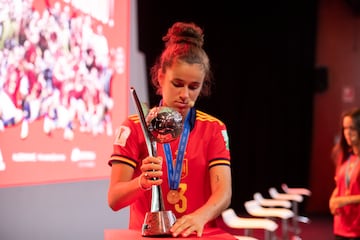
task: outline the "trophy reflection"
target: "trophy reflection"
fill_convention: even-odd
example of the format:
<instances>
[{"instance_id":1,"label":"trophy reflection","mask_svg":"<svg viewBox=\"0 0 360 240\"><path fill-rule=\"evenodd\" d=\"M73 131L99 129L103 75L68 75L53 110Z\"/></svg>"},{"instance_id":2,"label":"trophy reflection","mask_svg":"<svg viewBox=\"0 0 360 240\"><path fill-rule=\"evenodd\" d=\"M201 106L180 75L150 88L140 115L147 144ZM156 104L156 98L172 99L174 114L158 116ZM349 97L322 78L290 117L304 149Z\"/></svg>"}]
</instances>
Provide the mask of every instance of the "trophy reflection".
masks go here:
<instances>
[{"instance_id":1,"label":"trophy reflection","mask_svg":"<svg viewBox=\"0 0 360 240\"><path fill-rule=\"evenodd\" d=\"M162 143L167 143L173 141L181 134L183 125L182 124L182 117L180 113L168 107L156 107L150 110L145 118L144 112L136 93L135 89L131 87L131 90L139 115L148 151L150 156L157 156L157 142ZM171 226L175 223L176 219L175 215L173 214L171 210L165 210L161 187L156 185L152 187L151 211L146 213L142 229L142 236L154 236L171 235L170 230Z\"/></svg>"}]
</instances>

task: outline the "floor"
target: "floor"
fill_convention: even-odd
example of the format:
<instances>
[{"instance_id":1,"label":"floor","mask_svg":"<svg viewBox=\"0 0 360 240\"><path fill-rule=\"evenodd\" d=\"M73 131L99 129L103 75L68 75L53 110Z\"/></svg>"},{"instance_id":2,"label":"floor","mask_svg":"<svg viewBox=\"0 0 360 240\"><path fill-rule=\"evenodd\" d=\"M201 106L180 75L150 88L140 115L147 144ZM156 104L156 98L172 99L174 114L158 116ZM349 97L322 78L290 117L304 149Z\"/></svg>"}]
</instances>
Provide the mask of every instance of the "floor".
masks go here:
<instances>
[{"instance_id":1,"label":"floor","mask_svg":"<svg viewBox=\"0 0 360 240\"><path fill-rule=\"evenodd\" d=\"M288 240L333 240L334 238L332 232L332 215L314 215L312 216L308 216L311 222L307 223L299 223L300 229L301 229L300 238L294 238L290 232L290 237ZM264 230L257 229L252 231L252 236L260 240L264 240ZM244 231L242 230L230 229L223 225L224 229L231 233L235 235L244 235ZM276 232L276 236L277 236L276 240L284 240L281 236L281 228L279 227ZM281 226L281 222L278 222L279 226Z\"/></svg>"}]
</instances>

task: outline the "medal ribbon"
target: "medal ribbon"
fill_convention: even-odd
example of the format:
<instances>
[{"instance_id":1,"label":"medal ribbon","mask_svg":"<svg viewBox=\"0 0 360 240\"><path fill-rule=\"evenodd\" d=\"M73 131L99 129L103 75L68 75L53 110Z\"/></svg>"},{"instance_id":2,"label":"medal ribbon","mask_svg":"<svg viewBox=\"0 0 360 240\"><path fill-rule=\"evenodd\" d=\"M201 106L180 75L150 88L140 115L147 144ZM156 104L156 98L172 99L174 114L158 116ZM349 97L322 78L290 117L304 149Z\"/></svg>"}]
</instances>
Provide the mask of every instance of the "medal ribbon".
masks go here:
<instances>
[{"instance_id":1,"label":"medal ribbon","mask_svg":"<svg viewBox=\"0 0 360 240\"><path fill-rule=\"evenodd\" d=\"M349 188L351 177L354 167L355 168L359 161L359 157L357 157L356 161L352 164L351 161L351 159L348 160L348 163L346 167L345 177L346 187ZM350 165L353 165L353 166L350 167Z\"/></svg>"},{"instance_id":2,"label":"medal ribbon","mask_svg":"<svg viewBox=\"0 0 360 240\"><path fill-rule=\"evenodd\" d=\"M176 159L175 165L175 169L174 169L172 161L173 161L172 156L171 148L169 143L167 143L163 144L168 171L169 188L173 190L174 190L178 189L180 181L182 169L182 164L186 147L187 146L188 138L190 131L190 118L191 108L186 117L184 125L184 128L180 138L178 153Z\"/></svg>"}]
</instances>

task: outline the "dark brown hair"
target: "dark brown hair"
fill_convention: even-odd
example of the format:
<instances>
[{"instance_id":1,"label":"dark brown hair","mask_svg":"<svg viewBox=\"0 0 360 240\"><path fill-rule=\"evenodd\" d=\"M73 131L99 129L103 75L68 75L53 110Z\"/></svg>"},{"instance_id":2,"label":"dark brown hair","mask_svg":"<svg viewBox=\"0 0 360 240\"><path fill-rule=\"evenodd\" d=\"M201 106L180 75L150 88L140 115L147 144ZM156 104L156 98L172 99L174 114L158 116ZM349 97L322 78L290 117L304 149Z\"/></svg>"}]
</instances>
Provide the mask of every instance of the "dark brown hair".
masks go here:
<instances>
[{"instance_id":1,"label":"dark brown hair","mask_svg":"<svg viewBox=\"0 0 360 240\"><path fill-rule=\"evenodd\" d=\"M353 121L356 130L358 135L360 136L360 108L353 108L349 110L344 112L341 117L340 126L341 131L340 134L340 138L337 144L333 147L332 152L332 156L335 160L338 168L342 163L346 161L351 154L353 153L352 148L353 147L349 146L345 138L343 128L343 121L345 117L350 117Z\"/></svg>"},{"instance_id":2,"label":"dark brown hair","mask_svg":"<svg viewBox=\"0 0 360 240\"><path fill-rule=\"evenodd\" d=\"M204 41L204 37L202 29L194 23L176 22L168 30L167 34L162 39L165 43L165 47L163 51L152 68L151 69L151 77L152 83L156 91L156 94L161 95L161 91L158 79L158 73L159 69L164 73L169 66L170 68L175 61L182 61L191 64L200 64L203 68L205 76L202 88L199 96L209 96L211 92L211 86L212 76L209 59L207 54L203 48Z\"/></svg>"}]
</instances>

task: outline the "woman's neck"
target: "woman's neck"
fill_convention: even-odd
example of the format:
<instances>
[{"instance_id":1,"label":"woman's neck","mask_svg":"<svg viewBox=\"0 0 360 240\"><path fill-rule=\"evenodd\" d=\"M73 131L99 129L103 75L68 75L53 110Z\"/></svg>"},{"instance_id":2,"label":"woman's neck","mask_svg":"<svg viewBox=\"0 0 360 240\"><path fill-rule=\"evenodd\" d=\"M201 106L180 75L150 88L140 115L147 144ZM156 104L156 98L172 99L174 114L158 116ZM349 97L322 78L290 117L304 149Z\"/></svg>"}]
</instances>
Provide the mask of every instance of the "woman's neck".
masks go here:
<instances>
[{"instance_id":1,"label":"woman's neck","mask_svg":"<svg viewBox=\"0 0 360 240\"><path fill-rule=\"evenodd\" d=\"M360 152L360 148L357 144L356 146L353 146L352 148L354 155L359 156Z\"/></svg>"}]
</instances>

